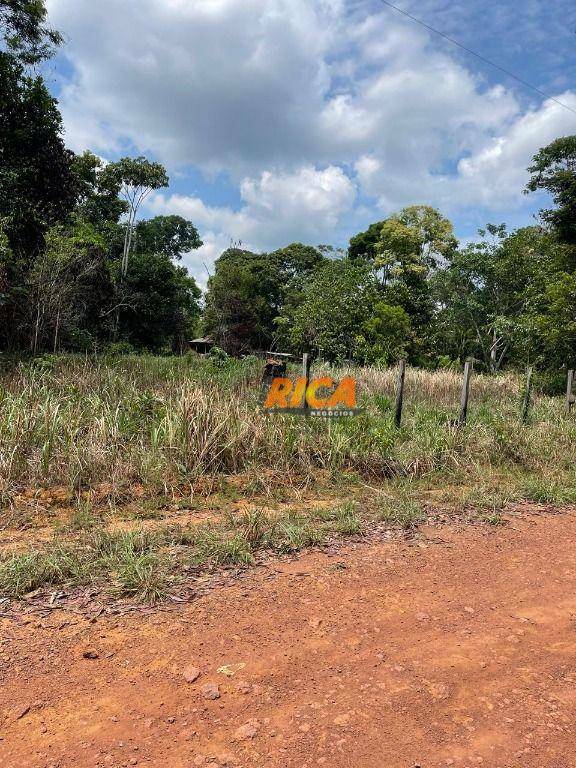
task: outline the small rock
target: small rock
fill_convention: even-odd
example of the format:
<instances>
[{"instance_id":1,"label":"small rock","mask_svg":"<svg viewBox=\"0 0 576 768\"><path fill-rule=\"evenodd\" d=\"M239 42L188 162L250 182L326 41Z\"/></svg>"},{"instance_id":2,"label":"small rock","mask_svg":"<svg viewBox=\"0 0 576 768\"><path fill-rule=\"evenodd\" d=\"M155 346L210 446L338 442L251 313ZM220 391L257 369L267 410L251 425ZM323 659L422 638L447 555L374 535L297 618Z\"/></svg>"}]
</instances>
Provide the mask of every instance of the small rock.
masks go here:
<instances>
[{"instance_id":1,"label":"small rock","mask_svg":"<svg viewBox=\"0 0 576 768\"><path fill-rule=\"evenodd\" d=\"M256 720L251 720L242 726L241 726L236 730L234 735L236 739L241 741L255 738L259 731L260 727L260 723Z\"/></svg>"},{"instance_id":2,"label":"small rock","mask_svg":"<svg viewBox=\"0 0 576 768\"><path fill-rule=\"evenodd\" d=\"M25 706L25 707L17 711L15 715L15 719L18 720L22 719L22 718L30 712L31 707L29 706Z\"/></svg>"},{"instance_id":3,"label":"small rock","mask_svg":"<svg viewBox=\"0 0 576 768\"><path fill-rule=\"evenodd\" d=\"M187 683L193 683L200 677L201 671L199 668L192 666L187 666L183 671L183 676Z\"/></svg>"},{"instance_id":4,"label":"small rock","mask_svg":"<svg viewBox=\"0 0 576 768\"><path fill-rule=\"evenodd\" d=\"M238 671L242 670L246 666L245 662L240 662L236 663L228 664L221 666L216 671L229 677L233 677Z\"/></svg>"},{"instance_id":5,"label":"small rock","mask_svg":"<svg viewBox=\"0 0 576 768\"><path fill-rule=\"evenodd\" d=\"M209 682L203 685L201 690L203 698L210 700L215 700L220 698L220 692L218 684Z\"/></svg>"},{"instance_id":6,"label":"small rock","mask_svg":"<svg viewBox=\"0 0 576 768\"><path fill-rule=\"evenodd\" d=\"M464 611L470 614L472 614L475 612L473 608L469 606L465 606L464 609Z\"/></svg>"},{"instance_id":7,"label":"small rock","mask_svg":"<svg viewBox=\"0 0 576 768\"><path fill-rule=\"evenodd\" d=\"M83 653L83 658L88 659L95 659L99 658L99 654L96 650L92 648L87 648Z\"/></svg>"}]
</instances>

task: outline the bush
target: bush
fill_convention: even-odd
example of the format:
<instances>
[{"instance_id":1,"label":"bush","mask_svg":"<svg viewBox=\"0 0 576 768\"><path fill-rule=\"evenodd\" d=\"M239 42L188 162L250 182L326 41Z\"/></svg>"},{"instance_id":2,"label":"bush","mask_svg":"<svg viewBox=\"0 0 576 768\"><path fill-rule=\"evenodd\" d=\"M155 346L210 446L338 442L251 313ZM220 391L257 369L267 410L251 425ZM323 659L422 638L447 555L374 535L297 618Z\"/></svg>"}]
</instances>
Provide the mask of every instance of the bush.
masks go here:
<instances>
[{"instance_id":1,"label":"bush","mask_svg":"<svg viewBox=\"0 0 576 768\"><path fill-rule=\"evenodd\" d=\"M113 342L107 345L104 350L104 354L112 357L117 356L130 355L135 354L135 349L129 342L125 341L118 342Z\"/></svg>"}]
</instances>

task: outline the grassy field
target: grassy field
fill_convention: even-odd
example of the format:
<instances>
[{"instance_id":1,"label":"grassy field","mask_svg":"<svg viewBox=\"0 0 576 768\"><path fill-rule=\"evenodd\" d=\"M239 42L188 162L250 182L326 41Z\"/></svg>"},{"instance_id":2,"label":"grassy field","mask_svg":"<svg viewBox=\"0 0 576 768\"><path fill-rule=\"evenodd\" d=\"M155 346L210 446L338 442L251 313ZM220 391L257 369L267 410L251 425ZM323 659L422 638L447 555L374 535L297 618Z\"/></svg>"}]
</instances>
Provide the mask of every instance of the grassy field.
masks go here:
<instances>
[{"instance_id":1,"label":"grassy field","mask_svg":"<svg viewBox=\"0 0 576 768\"><path fill-rule=\"evenodd\" d=\"M187 574L226 564L249 564L266 552L284 553L343 536L359 536L383 525L411 529L435 509L447 514L472 513L487 523L499 524L505 504L523 499L556 504L576 501L576 474L573 451L576 435L576 419L564 416L562 399L541 395L536 384L529 424L519 425L522 380L516 375L473 376L468 425L455 427L462 375L449 371L407 371L404 421L400 431L393 424L395 370L362 369L338 370L335 375L353 374L358 380L362 414L336 421L270 414L261 410L261 360L217 362L192 356L169 358L145 356L104 359L49 357L5 369L0 375L0 519L4 537L0 542L0 595L17 596L52 585L108 582L114 594L158 600Z\"/></svg>"}]
</instances>

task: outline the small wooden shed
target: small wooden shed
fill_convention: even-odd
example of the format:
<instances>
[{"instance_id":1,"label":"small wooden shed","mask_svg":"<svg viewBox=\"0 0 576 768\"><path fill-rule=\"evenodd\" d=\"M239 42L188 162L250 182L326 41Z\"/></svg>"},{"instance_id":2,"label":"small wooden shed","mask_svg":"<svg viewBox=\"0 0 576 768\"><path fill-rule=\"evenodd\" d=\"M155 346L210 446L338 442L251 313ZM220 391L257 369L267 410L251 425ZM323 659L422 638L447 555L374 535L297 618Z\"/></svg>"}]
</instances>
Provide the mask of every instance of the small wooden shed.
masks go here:
<instances>
[{"instance_id":1,"label":"small wooden shed","mask_svg":"<svg viewBox=\"0 0 576 768\"><path fill-rule=\"evenodd\" d=\"M189 349L198 353L199 354L207 354L214 346L212 339L208 337L198 338L189 341L188 344Z\"/></svg>"}]
</instances>

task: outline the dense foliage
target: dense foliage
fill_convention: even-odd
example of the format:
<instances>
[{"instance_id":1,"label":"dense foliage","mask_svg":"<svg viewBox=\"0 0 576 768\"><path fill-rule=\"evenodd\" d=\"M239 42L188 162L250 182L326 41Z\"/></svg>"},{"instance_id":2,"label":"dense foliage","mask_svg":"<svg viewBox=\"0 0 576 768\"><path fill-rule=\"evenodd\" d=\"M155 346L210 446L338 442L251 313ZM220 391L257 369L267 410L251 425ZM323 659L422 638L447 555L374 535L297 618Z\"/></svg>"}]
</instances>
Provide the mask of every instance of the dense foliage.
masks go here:
<instances>
[{"instance_id":1,"label":"dense foliage","mask_svg":"<svg viewBox=\"0 0 576 768\"><path fill-rule=\"evenodd\" d=\"M168 185L165 168L144 158L123 158L107 165L89 152L76 156L64 146L59 108L39 75L31 73L30 66L49 56L60 41L60 35L46 27L45 4L39 0L0 0L0 19L4 32L4 43L0 52L0 350L36 352L46 350L98 351L114 344L117 349L182 350L187 338L194 332L200 312L198 287L178 261L184 253L202 244L194 225L179 216L160 216L148 221L136 221L140 206L150 191Z\"/></svg>"},{"instance_id":2,"label":"dense foliage","mask_svg":"<svg viewBox=\"0 0 576 768\"><path fill-rule=\"evenodd\" d=\"M239 356L258 349L307 350L332 362L349 361L387 365L402 357L420 366L451 365L472 354L488 371L529 364L555 370L576 363L576 136L560 137L533 157L526 192L545 191L554 206L541 212L540 223L509 233L504 225L487 225L476 243L459 246L450 221L428 205L412 205L375 223L351 238L347 252L296 243L269 253L256 253L232 246L217 259L202 308L200 288L177 261L202 243L194 224L177 215L141 220L141 209L150 193L170 183L164 166L143 157L127 157L107 163L89 152L77 156L65 147L58 105L33 67L53 54L62 37L48 26L44 0L0 0L0 350L21 352L126 350L183 351L192 335L201 331L226 352Z\"/></svg>"},{"instance_id":3,"label":"dense foliage","mask_svg":"<svg viewBox=\"0 0 576 768\"><path fill-rule=\"evenodd\" d=\"M332 362L348 360L372 364L390 364L402 357L414 364L430 367L455 364L471 355L488 371L495 372L505 365L522 366L529 364L556 370L576 363L576 246L565 231L550 222L555 217L565 222L574 214L574 202L563 197L554 211L544 212L542 224L508 232L505 225L489 225L479 232L479 241L459 248L450 222L429 206L411 206L351 238L349 250L342 258L328 258L321 252L295 243L283 251L306 252L308 258L296 262L288 273L278 265L278 253L258 254L230 249L216 263L216 272L210 281L206 302L205 327L216 343L233 353L270 346L298 352L306 349ZM555 173L540 169L536 184ZM576 173L569 184L564 169L561 174L566 188L575 183ZM576 160L575 153L566 157L566 167Z\"/></svg>"}]
</instances>

